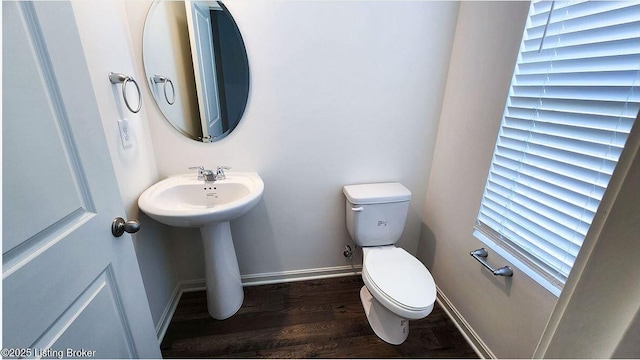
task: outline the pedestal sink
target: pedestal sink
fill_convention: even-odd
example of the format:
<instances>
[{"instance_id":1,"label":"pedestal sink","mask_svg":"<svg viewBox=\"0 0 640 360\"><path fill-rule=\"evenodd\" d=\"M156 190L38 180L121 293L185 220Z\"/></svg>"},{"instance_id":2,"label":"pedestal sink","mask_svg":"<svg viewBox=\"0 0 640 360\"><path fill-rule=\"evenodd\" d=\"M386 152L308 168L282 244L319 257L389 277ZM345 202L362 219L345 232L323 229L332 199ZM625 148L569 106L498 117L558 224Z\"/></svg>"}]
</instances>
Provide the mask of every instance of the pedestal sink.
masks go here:
<instances>
[{"instance_id":1,"label":"pedestal sink","mask_svg":"<svg viewBox=\"0 0 640 360\"><path fill-rule=\"evenodd\" d=\"M225 180L208 181L198 180L197 174L186 174L169 177L153 185L143 192L138 201L139 208L152 218L163 224L180 227L200 227L204 247L208 312L213 318L221 320L228 318L237 312L242 304L244 296L237 259L235 252L230 229L230 221L242 215L254 207L261 198L265 185L257 173L227 172Z\"/></svg>"}]
</instances>

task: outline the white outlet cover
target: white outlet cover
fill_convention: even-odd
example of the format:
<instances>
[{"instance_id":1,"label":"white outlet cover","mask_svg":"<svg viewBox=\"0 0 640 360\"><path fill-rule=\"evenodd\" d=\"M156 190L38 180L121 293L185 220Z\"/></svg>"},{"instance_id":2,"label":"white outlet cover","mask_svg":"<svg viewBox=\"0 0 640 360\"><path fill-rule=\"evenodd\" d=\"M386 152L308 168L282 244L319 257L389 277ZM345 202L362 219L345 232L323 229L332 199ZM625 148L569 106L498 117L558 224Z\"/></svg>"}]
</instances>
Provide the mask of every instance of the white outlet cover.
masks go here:
<instances>
[{"instance_id":1,"label":"white outlet cover","mask_svg":"<svg viewBox=\"0 0 640 360\"><path fill-rule=\"evenodd\" d=\"M128 149L132 147L133 145L133 135L127 119L121 119L123 120L118 120L118 125L123 148Z\"/></svg>"}]
</instances>

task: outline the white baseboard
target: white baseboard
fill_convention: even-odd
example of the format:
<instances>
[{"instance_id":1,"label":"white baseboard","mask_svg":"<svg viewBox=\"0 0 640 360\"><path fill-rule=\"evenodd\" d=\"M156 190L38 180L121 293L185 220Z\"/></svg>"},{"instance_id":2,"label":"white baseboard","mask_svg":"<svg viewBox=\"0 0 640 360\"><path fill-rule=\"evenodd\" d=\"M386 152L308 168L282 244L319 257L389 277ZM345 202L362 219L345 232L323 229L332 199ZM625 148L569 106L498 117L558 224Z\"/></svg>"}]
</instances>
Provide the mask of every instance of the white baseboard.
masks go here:
<instances>
[{"instance_id":1,"label":"white baseboard","mask_svg":"<svg viewBox=\"0 0 640 360\"><path fill-rule=\"evenodd\" d=\"M300 281L348 276L361 274L361 265L352 266L348 265L342 266L321 268L287 271L267 273L251 274L241 276L243 286L251 286L299 281Z\"/></svg>"},{"instance_id":2,"label":"white baseboard","mask_svg":"<svg viewBox=\"0 0 640 360\"><path fill-rule=\"evenodd\" d=\"M361 275L361 265L351 266L343 266L309 269L255 274L242 275L241 278L243 286L253 286L280 283L347 276L357 275ZM177 284L165 309L156 327L156 332L159 344L161 343L177 307L179 301L183 293L197 291L201 291L206 289L206 283L204 279L182 281Z\"/></svg>"},{"instance_id":3,"label":"white baseboard","mask_svg":"<svg viewBox=\"0 0 640 360\"><path fill-rule=\"evenodd\" d=\"M206 285L204 280L188 280L186 281L182 281L177 284L164 310L156 327L156 333L159 345L161 343L177 307L179 301L183 293L188 292L206 290Z\"/></svg>"},{"instance_id":4,"label":"white baseboard","mask_svg":"<svg viewBox=\"0 0 640 360\"><path fill-rule=\"evenodd\" d=\"M495 359L496 357L464 318L457 310L441 290L436 285L437 291L437 302L447 314L479 357L485 359Z\"/></svg>"}]
</instances>

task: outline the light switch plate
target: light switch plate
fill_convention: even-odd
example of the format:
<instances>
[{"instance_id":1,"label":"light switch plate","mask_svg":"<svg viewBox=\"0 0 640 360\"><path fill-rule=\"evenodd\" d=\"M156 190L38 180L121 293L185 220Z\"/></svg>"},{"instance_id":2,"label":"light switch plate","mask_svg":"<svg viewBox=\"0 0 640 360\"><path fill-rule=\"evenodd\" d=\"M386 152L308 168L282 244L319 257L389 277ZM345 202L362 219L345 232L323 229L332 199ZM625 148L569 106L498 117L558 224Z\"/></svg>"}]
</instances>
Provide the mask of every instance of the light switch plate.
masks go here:
<instances>
[{"instance_id":1,"label":"light switch plate","mask_svg":"<svg viewBox=\"0 0 640 360\"><path fill-rule=\"evenodd\" d=\"M118 120L118 122L119 130L123 148L128 149L132 147L133 145L133 135L129 126L129 123L127 119L121 119L123 120Z\"/></svg>"}]
</instances>

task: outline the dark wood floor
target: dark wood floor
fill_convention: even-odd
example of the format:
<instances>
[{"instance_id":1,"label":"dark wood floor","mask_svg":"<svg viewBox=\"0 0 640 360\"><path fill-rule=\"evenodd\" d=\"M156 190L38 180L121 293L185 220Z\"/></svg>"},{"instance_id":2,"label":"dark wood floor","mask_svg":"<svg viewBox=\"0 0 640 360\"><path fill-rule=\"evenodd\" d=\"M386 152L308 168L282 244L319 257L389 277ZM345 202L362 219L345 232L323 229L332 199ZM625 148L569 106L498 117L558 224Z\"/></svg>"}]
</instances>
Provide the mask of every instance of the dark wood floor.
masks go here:
<instances>
[{"instance_id":1,"label":"dark wood floor","mask_svg":"<svg viewBox=\"0 0 640 360\"><path fill-rule=\"evenodd\" d=\"M408 339L399 346L390 345L377 338L369 326L359 298L359 290L363 284L360 277L348 277L248 287L244 288L245 298L242 308L231 318L221 321L210 318L206 309L205 291L185 293L181 299L161 345L163 357L168 358L388 358L398 357L419 358L478 358L442 309L436 304L431 314L424 319L411 321Z\"/></svg>"}]
</instances>

